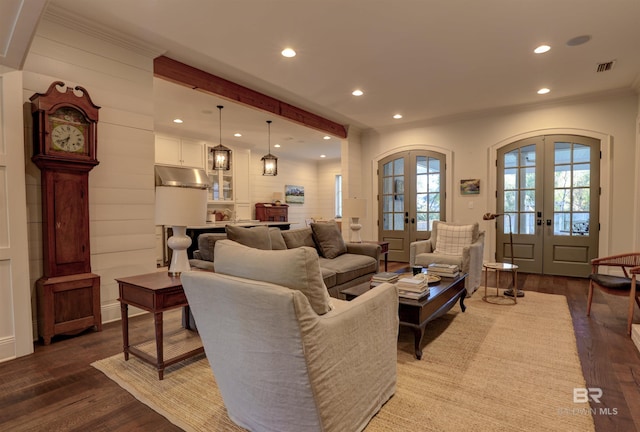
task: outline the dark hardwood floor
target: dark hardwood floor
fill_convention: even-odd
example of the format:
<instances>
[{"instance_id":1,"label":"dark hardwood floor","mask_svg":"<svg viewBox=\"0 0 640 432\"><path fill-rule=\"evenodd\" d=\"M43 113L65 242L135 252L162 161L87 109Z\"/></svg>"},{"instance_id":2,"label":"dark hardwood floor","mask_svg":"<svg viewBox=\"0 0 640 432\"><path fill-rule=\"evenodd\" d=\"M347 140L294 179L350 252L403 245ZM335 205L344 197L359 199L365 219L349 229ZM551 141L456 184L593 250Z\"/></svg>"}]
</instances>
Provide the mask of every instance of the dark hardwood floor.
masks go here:
<instances>
[{"instance_id":1,"label":"dark hardwood floor","mask_svg":"<svg viewBox=\"0 0 640 432\"><path fill-rule=\"evenodd\" d=\"M103 332L88 331L76 337L56 337L51 345L47 346L37 343L33 355L0 364L0 431L176 431L181 430L146 406L90 365L94 361L119 353L123 349L120 321L103 325ZM520 285L523 290L565 295L572 313L579 354L587 386L601 388L603 392L600 404L592 403L597 432L622 431L626 432L640 430L640 355L626 333L626 301L622 298L613 298L596 291L590 319L585 316L588 283L585 279L519 274ZM130 334L138 340L153 337L152 317L147 314L130 319ZM180 326L180 313L176 311L165 314L165 330L169 331ZM389 271L396 271L404 267L406 263L389 263ZM572 405L573 389L567 389L567 401L564 408ZM526 331L527 323L522 322L522 331Z\"/></svg>"}]
</instances>

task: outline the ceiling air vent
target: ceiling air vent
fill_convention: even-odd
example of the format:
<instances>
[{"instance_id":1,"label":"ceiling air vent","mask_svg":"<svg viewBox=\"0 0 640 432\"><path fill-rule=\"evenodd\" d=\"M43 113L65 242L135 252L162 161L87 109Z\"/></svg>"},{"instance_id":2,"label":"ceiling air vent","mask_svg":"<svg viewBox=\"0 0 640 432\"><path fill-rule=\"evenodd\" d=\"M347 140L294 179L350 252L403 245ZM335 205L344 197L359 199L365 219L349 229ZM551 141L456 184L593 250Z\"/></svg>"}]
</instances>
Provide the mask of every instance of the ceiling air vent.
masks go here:
<instances>
[{"instance_id":1,"label":"ceiling air vent","mask_svg":"<svg viewBox=\"0 0 640 432\"><path fill-rule=\"evenodd\" d=\"M597 64L597 73L609 71L609 70L613 69L614 66L616 61L615 60L607 62Z\"/></svg>"}]
</instances>

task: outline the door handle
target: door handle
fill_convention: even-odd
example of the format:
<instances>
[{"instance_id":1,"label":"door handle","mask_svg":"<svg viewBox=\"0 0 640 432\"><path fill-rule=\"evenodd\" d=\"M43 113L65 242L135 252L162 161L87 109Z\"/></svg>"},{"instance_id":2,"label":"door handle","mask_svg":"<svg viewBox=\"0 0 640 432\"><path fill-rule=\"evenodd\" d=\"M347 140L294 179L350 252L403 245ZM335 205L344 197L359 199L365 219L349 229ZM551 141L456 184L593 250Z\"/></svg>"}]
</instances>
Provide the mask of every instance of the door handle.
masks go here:
<instances>
[{"instance_id":1,"label":"door handle","mask_svg":"<svg viewBox=\"0 0 640 432\"><path fill-rule=\"evenodd\" d=\"M546 225L549 226L551 226L552 222L551 219L547 219L546 221Z\"/></svg>"},{"instance_id":2,"label":"door handle","mask_svg":"<svg viewBox=\"0 0 640 432\"><path fill-rule=\"evenodd\" d=\"M411 223L414 224L415 224L415 219L413 218L411 218Z\"/></svg>"},{"instance_id":3,"label":"door handle","mask_svg":"<svg viewBox=\"0 0 640 432\"><path fill-rule=\"evenodd\" d=\"M540 226L542 225L542 221L541 219L537 219L536 223L539 227Z\"/></svg>"},{"instance_id":4,"label":"door handle","mask_svg":"<svg viewBox=\"0 0 640 432\"><path fill-rule=\"evenodd\" d=\"M410 223L409 222L408 218L406 217L405 216L404 223L406 224Z\"/></svg>"}]
</instances>

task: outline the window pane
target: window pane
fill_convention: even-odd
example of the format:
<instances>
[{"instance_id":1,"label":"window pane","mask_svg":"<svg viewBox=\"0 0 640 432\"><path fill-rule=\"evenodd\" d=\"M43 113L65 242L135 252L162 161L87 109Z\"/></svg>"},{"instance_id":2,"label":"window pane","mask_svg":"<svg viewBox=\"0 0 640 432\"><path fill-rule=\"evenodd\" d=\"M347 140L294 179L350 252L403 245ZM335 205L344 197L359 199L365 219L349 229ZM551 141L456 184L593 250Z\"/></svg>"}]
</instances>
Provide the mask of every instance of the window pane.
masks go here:
<instances>
[{"instance_id":1,"label":"window pane","mask_svg":"<svg viewBox=\"0 0 640 432\"><path fill-rule=\"evenodd\" d=\"M393 192L393 178L391 177L386 177L384 178L383 179L383 189L382 193L385 194L392 194Z\"/></svg>"},{"instance_id":2,"label":"window pane","mask_svg":"<svg viewBox=\"0 0 640 432\"><path fill-rule=\"evenodd\" d=\"M517 176L518 170L515 168L511 169L505 169L504 172L504 189L507 190L513 190L517 188Z\"/></svg>"},{"instance_id":3,"label":"window pane","mask_svg":"<svg viewBox=\"0 0 640 432\"><path fill-rule=\"evenodd\" d=\"M393 211L398 212L404 212L404 199L403 201L404 196L402 195L395 195L395 197L393 201Z\"/></svg>"},{"instance_id":4,"label":"window pane","mask_svg":"<svg viewBox=\"0 0 640 432\"><path fill-rule=\"evenodd\" d=\"M432 158L429 158L428 164L429 166L429 173L440 173L441 171L440 164L440 160Z\"/></svg>"},{"instance_id":5,"label":"window pane","mask_svg":"<svg viewBox=\"0 0 640 432\"><path fill-rule=\"evenodd\" d=\"M440 212L440 204L441 202L439 193L432 193L428 195L428 210L431 212Z\"/></svg>"},{"instance_id":6,"label":"window pane","mask_svg":"<svg viewBox=\"0 0 640 432\"><path fill-rule=\"evenodd\" d=\"M573 163L586 163L590 162L590 148L591 147L579 144L574 144L573 155Z\"/></svg>"},{"instance_id":7,"label":"window pane","mask_svg":"<svg viewBox=\"0 0 640 432\"><path fill-rule=\"evenodd\" d=\"M555 189L554 192L554 211L569 211L571 208L571 189Z\"/></svg>"},{"instance_id":8,"label":"window pane","mask_svg":"<svg viewBox=\"0 0 640 432\"><path fill-rule=\"evenodd\" d=\"M583 211L588 212L590 209L590 188L577 188L573 190L573 200L572 211Z\"/></svg>"},{"instance_id":9,"label":"window pane","mask_svg":"<svg viewBox=\"0 0 640 432\"><path fill-rule=\"evenodd\" d=\"M418 213L417 216L417 221L416 226L418 231L429 231L430 229L428 219L428 214L426 213Z\"/></svg>"},{"instance_id":10,"label":"window pane","mask_svg":"<svg viewBox=\"0 0 640 432\"><path fill-rule=\"evenodd\" d=\"M402 214L395 214L394 217L394 230L403 231L404 229L404 218Z\"/></svg>"},{"instance_id":11,"label":"window pane","mask_svg":"<svg viewBox=\"0 0 640 432\"><path fill-rule=\"evenodd\" d=\"M520 211L535 211L535 190L525 190L520 193L522 202L521 203Z\"/></svg>"},{"instance_id":12,"label":"window pane","mask_svg":"<svg viewBox=\"0 0 640 432\"><path fill-rule=\"evenodd\" d=\"M403 175L404 173L404 159L397 159L393 162L394 166L394 175Z\"/></svg>"},{"instance_id":13,"label":"window pane","mask_svg":"<svg viewBox=\"0 0 640 432\"><path fill-rule=\"evenodd\" d=\"M417 156L416 159L416 173L419 174L426 174L427 172L427 158L423 156Z\"/></svg>"},{"instance_id":14,"label":"window pane","mask_svg":"<svg viewBox=\"0 0 640 432\"><path fill-rule=\"evenodd\" d=\"M437 174L429 174L428 177L428 185L429 183L428 190L430 192L439 192L440 190L440 175L439 173Z\"/></svg>"},{"instance_id":15,"label":"window pane","mask_svg":"<svg viewBox=\"0 0 640 432\"><path fill-rule=\"evenodd\" d=\"M510 212L517 211L517 202L518 192L516 191L505 191L504 194L504 211L506 212Z\"/></svg>"},{"instance_id":16,"label":"window pane","mask_svg":"<svg viewBox=\"0 0 640 432\"><path fill-rule=\"evenodd\" d=\"M589 213L573 213L573 222L572 229L573 227L572 235L589 235Z\"/></svg>"},{"instance_id":17,"label":"window pane","mask_svg":"<svg viewBox=\"0 0 640 432\"><path fill-rule=\"evenodd\" d=\"M570 235L570 226L571 222L569 213L554 213L554 235Z\"/></svg>"},{"instance_id":18,"label":"window pane","mask_svg":"<svg viewBox=\"0 0 640 432\"><path fill-rule=\"evenodd\" d=\"M416 210L419 212L426 212L428 209L428 195L426 194L417 194L416 197Z\"/></svg>"},{"instance_id":19,"label":"window pane","mask_svg":"<svg viewBox=\"0 0 640 432\"><path fill-rule=\"evenodd\" d=\"M515 167L519 164L517 164L518 160L518 150L514 150L510 152L509 152L504 155L504 166L507 167Z\"/></svg>"},{"instance_id":20,"label":"window pane","mask_svg":"<svg viewBox=\"0 0 640 432\"><path fill-rule=\"evenodd\" d=\"M555 164L567 164L571 162L571 144L567 143L555 142L555 155L554 153L555 160Z\"/></svg>"},{"instance_id":21,"label":"window pane","mask_svg":"<svg viewBox=\"0 0 640 432\"><path fill-rule=\"evenodd\" d=\"M521 148L520 159L520 166L535 166L536 160L535 145L530 145Z\"/></svg>"},{"instance_id":22,"label":"window pane","mask_svg":"<svg viewBox=\"0 0 640 432\"><path fill-rule=\"evenodd\" d=\"M393 175L393 166L392 162L390 162L383 165L383 176L385 176L385 177Z\"/></svg>"},{"instance_id":23,"label":"window pane","mask_svg":"<svg viewBox=\"0 0 640 432\"><path fill-rule=\"evenodd\" d=\"M519 234L527 234L531 235L535 234L535 213L520 213L520 229Z\"/></svg>"},{"instance_id":24,"label":"window pane","mask_svg":"<svg viewBox=\"0 0 640 432\"><path fill-rule=\"evenodd\" d=\"M429 179L427 175L418 175L416 178L416 192L419 193L424 192L428 192L429 190L429 185L428 181Z\"/></svg>"},{"instance_id":25,"label":"window pane","mask_svg":"<svg viewBox=\"0 0 640 432\"><path fill-rule=\"evenodd\" d=\"M590 187L590 164L576 164L574 166L573 179L573 183L574 187Z\"/></svg>"},{"instance_id":26,"label":"window pane","mask_svg":"<svg viewBox=\"0 0 640 432\"><path fill-rule=\"evenodd\" d=\"M389 212L393 211L393 197L390 195L386 196L383 196L383 212Z\"/></svg>"},{"instance_id":27,"label":"window pane","mask_svg":"<svg viewBox=\"0 0 640 432\"><path fill-rule=\"evenodd\" d=\"M567 187L571 187L571 165L561 165L555 167L554 182L554 187L559 188Z\"/></svg>"},{"instance_id":28,"label":"window pane","mask_svg":"<svg viewBox=\"0 0 640 432\"><path fill-rule=\"evenodd\" d=\"M386 230L390 230L392 229L391 222L391 214L389 213L384 213L383 216L383 229Z\"/></svg>"},{"instance_id":29,"label":"window pane","mask_svg":"<svg viewBox=\"0 0 640 432\"><path fill-rule=\"evenodd\" d=\"M535 167L531 167L529 168L523 168L522 170L524 178L522 182L524 188L530 189L534 189L536 185L535 184Z\"/></svg>"}]
</instances>

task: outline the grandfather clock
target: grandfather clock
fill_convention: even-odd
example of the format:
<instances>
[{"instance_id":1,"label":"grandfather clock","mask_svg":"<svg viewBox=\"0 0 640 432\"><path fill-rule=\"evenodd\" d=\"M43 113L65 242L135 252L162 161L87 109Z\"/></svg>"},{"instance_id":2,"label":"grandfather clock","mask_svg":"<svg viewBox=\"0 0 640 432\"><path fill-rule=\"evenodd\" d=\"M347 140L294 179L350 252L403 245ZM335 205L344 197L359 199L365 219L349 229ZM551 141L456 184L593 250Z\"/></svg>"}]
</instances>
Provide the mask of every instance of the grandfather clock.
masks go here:
<instances>
[{"instance_id":1,"label":"grandfather clock","mask_svg":"<svg viewBox=\"0 0 640 432\"><path fill-rule=\"evenodd\" d=\"M66 88L63 82L58 81L51 84L46 93L36 93L30 98L33 118L34 148L32 160L41 170L43 255L44 276L37 281L38 332L47 346L53 336L61 334L76 334L91 327L101 330L100 293L100 276L91 273L88 190L88 176L91 169L99 163L96 157L96 137L99 107L94 104L86 90L82 87Z\"/></svg>"}]
</instances>

